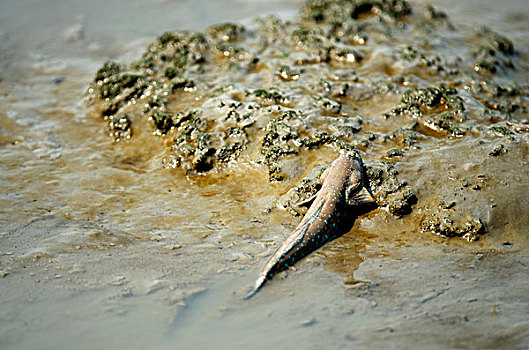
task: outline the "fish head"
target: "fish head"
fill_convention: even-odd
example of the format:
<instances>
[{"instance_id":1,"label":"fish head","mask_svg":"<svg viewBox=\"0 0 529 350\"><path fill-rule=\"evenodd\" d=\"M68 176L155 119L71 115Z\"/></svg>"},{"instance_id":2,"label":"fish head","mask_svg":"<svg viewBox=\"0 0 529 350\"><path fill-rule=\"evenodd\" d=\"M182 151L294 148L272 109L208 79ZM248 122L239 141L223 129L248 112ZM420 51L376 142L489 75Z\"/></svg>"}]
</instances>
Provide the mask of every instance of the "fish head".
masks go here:
<instances>
[{"instance_id":1,"label":"fish head","mask_svg":"<svg viewBox=\"0 0 529 350\"><path fill-rule=\"evenodd\" d=\"M355 149L347 150L344 149L340 150L340 155L345 158L354 163L354 170L360 174L358 174L361 179L364 168L362 160L357 150Z\"/></svg>"},{"instance_id":2,"label":"fish head","mask_svg":"<svg viewBox=\"0 0 529 350\"><path fill-rule=\"evenodd\" d=\"M369 182L363 162L359 154L356 150L349 150L341 152L341 156L346 158L350 162L350 173L345 184L345 194L346 202L350 205L356 205L373 204L377 202L373 195L370 188Z\"/></svg>"},{"instance_id":3,"label":"fish head","mask_svg":"<svg viewBox=\"0 0 529 350\"><path fill-rule=\"evenodd\" d=\"M361 163L362 161L358 152L356 149L349 149L351 150L345 149L341 149L340 151L340 155L354 161L360 162Z\"/></svg>"}]
</instances>

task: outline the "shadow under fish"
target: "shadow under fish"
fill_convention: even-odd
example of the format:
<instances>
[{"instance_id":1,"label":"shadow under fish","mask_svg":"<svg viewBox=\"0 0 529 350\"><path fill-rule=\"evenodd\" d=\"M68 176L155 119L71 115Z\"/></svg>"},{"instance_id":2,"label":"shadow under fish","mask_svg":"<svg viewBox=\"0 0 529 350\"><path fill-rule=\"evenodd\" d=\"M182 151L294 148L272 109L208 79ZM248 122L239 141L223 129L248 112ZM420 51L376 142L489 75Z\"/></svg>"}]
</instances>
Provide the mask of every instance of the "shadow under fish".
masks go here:
<instances>
[{"instance_id":1,"label":"shadow under fish","mask_svg":"<svg viewBox=\"0 0 529 350\"><path fill-rule=\"evenodd\" d=\"M255 295L268 279L272 278L275 274L293 265L298 261L324 245L349 231L352 227L356 218L372 210L377 206L370 190L362 160L356 151L342 151L339 157L325 170L320 179L322 186L309 209L298 226L267 263L260 274L253 289L244 299L248 299Z\"/></svg>"}]
</instances>

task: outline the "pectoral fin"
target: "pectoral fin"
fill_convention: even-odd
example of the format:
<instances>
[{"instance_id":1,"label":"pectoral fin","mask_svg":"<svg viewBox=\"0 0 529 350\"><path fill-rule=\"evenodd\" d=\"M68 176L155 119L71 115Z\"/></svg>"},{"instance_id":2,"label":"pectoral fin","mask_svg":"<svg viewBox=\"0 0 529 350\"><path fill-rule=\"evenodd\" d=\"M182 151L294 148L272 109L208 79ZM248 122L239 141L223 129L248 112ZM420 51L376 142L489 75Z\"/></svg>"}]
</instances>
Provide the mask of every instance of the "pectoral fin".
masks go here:
<instances>
[{"instance_id":1,"label":"pectoral fin","mask_svg":"<svg viewBox=\"0 0 529 350\"><path fill-rule=\"evenodd\" d=\"M323 184L328 176L328 175L330 171L330 167L327 167L323 172L320 177L320 183Z\"/></svg>"},{"instance_id":2,"label":"pectoral fin","mask_svg":"<svg viewBox=\"0 0 529 350\"><path fill-rule=\"evenodd\" d=\"M304 206L309 206L315 199L318 193L315 193L306 199L301 201L297 203L295 203L295 206L299 207Z\"/></svg>"},{"instance_id":3,"label":"pectoral fin","mask_svg":"<svg viewBox=\"0 0 529 350\"><path fill-rule=\"evenodd\" d=\"M363 204L369 204L377 202L370 192L366 187L362 187L360 190L355 192L351 191L347 191L346 194L346 201L348 205Z\"/></svg>"}]
</instances>

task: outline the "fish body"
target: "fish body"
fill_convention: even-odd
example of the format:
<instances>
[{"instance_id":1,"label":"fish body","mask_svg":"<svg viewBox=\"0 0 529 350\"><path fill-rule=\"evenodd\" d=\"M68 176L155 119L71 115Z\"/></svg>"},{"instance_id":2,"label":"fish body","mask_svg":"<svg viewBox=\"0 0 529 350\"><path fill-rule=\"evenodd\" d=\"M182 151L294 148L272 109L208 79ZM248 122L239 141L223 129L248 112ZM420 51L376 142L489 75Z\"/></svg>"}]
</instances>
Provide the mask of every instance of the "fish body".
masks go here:
<instances>
[{"instance_id":1,"label":"fish body","mask_svg":"<svg viewBox=\"0 0 529 350\"><path fill-rule=\"evenodd\" d=\"M375 202L366 185L365 173L361 158L356 151L342 151L341 155L325 170L320 179L322 186L309 209L298 226L267 263L261 272L254 288L245 299L252 297L262 286L265 282L275 274L291 266L296 262L335 238L344 220L347 220L346 212L356 206Z\"/></svg>"}]
</instances>

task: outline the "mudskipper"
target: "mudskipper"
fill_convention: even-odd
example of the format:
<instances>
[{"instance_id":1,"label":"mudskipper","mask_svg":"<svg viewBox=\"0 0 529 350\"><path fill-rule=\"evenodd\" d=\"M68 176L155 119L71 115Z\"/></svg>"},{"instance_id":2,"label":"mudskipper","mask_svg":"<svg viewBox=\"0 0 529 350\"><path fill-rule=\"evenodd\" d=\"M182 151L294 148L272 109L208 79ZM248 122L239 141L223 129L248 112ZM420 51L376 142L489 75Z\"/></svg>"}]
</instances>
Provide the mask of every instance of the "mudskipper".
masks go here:
<instances>
[{"instance_id":1,"label":"mudskipper","mask_svg":"<svg viewBox=\"0 0 529 350\"><path fill-rule=\"evenodd\" d=\"M244 299L249 299L262 287L264 283L276 273L284 270L315 250L344 233L340 228L344 226L344 221L352 219L350 213L357 211L364 206L371 206L376 203L369 189L362 160L357 152L353 151L342 151L339 157L325 170L320 179L322 186L309 209L298 226L283 244L277 250L264 267L257 280L254 288Z\"/></svg>"}]
</instances>

